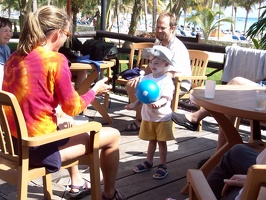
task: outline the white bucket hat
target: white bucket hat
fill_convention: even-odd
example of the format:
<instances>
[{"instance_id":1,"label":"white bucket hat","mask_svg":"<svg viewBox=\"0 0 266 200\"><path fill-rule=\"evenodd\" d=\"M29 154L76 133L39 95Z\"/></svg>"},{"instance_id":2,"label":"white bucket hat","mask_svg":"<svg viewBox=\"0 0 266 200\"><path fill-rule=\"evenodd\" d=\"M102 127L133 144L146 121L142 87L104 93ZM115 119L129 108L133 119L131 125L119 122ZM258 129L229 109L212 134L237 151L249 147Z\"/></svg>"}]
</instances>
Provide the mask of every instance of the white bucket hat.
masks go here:
<instances>
[{"instance_id":1,"label":"white bucket hat","mask_svg":"<svg viewBox=\"0 0 266 200\"><path fill-rule=\"evenodd\" d=\"M146 59L149 59L149 56L153 56L158 57L164 60L170 64L170 65L175 66L176 66L175 60L174 59L174 55L175 53L171 51L166 47L160 45L156 45L151 48L145 48L142 52L142 57Z\"/></svg>"}]
</instances>

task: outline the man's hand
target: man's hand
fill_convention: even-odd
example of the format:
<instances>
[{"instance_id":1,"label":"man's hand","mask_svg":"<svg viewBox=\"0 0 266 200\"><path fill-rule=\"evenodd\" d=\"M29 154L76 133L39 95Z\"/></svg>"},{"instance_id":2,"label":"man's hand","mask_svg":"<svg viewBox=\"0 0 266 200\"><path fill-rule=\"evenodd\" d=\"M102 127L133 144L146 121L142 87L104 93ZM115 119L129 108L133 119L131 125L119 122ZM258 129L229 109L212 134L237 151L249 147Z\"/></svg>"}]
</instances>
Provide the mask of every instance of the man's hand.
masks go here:
<instances>
[{"instance_id":1,"label":"man's hand","mask_svg":"<svg viewBox=\"0 0 266 200\"><path fill-rule=\"evenodd\" d=\"M232 186L243 187L246 180L246 175L234 175L229 179L224 179L224 183L225 183L224 187L222 191L222 194L220 195L224 196L228 190L229 187Z\"/></svg>"}]
</instances>

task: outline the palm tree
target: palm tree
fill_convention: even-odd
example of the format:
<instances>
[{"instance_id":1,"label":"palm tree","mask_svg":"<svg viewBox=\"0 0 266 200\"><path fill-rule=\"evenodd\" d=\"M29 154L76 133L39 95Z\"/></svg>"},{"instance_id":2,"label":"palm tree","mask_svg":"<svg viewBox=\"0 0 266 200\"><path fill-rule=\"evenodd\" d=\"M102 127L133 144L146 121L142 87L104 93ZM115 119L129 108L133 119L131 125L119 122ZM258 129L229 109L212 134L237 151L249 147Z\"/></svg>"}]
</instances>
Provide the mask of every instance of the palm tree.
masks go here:
<instances>
[{"instance_id":1,"label":"palm tree","mask_svg":"<svg viewBox=\"0 0 266 200\"><path fill-rule=\"evenodd\" d=\"M186 0L185 2L184 0L182 7L184 14L184 24L183 24L185 28L185 24L187 13L188 10L190 13L193 8L196 9L201 9L199 6L201 5L200 2L199 2L195 0Z\"/></svg>"},{"instance_id":2,"label":"palm tree","mask_svg":"<svg viewBox=\"0 0 266 200\"><path fill-rule=\"evenodd\" d=\"M266 34L264 34L264 32L266 28L266 6L264 6L259 9L264 9L263 13L261 15L258 20L258 21L251 25L247 31L247 37L251 38L252 39L254 44L257 49L266 49ZM255 39L260 35L262 35L261 39L259 40Z\"/></svg>"},{"instance_id":3,"label":"palm tree","mask_svg":"<svg viewBox=\"0 0 266 200\"><path fill-rule=\"evenodd\" d=\"M135 35L136 30L138 21L139 21L140 17L140 15L142 8L141 0L135 0L134 2L133 13L132 11L131 21L128 34L133 35Z\"/></svg>"},{"instance_id":4,"label":"palm tree","mask_svg":"<svg viewBox=\"0 0 266 200\"><path fill-rule=\"evenodd\" d=\"M249 12L253 9L251 8L255 6L254 5L259 1L249 0L242 0L239 4L239 6L244 8L246 11L246 15L244 29L244 34L246 31L246 29L248 17Z\"/></svg>"},{"instance_id":5,"label":"palm tree","mask_svg":"<svg viewBox=\"0 0 266 200\"><path fill-rule=\"evenodd\" d=\"M225 22L229 23L233 23L234 22L232 18L230 17L222 17L219 19L218 16L222 16L224 15L223 12L219 11L214 11L208 8L204 8L196 13L197 14L194 14L190 17L187 18L187 21L191 22L195 25L197 25L201 27L203 32L203 36L205 40L205 44L207 42L210 34L212 32L220 25L222 25L221 23ZM217 18L218 20L216 20Z\"/></svg>"},{"instance_id":6,"label":"palm tree","mask_svg":"<svg viewBox=\"0 0 266 200\"><path fill-rule=\"evenodd\" d=\"M9 17L10 17L11 11L11 9L19 10L19 7L18 2L17 2L13 0L6 0L0 3L2 6L2 10L7 10L8 12Z\"/></svg>"},{"instance_id":7,"label":"palm tree","mask_svg":"<svg viewBox=\"0 0 266 200\"><path fill-rule=\"evenodd\" d=\"M231 24L231 31L234 32L237 13L237 9L239 5L239 3L243 0L219 0L219 4L220 8L224 8L224 9L230 6L232 7L231 13L231 17L234 19L234 23Z\"/></svg>"},{"instance_id":8,"label":"palm tree","mask_svg":"<svg viewBox=\"0 0 266 200\"><path fill-rule=\"evenodd\" d=\"M153 0L152 3L153 1L152 12L152 32L155 32L156 24L156 22L158 10L157 7L158 9L158 0Z\"/></svg>"}]
</instances>

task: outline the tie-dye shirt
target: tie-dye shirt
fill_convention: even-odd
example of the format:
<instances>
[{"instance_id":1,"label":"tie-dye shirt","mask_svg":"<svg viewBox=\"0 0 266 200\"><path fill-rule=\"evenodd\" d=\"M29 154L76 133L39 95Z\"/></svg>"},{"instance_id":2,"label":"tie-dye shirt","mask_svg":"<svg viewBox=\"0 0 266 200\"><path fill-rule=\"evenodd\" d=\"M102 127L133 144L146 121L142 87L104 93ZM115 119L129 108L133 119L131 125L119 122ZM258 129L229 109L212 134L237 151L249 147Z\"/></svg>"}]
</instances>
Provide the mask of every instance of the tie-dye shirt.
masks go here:
<instances>
[{"instance_id":1,"label":"tie-dye shirt","mask_svg":"<svg viewBox=\"0 0 266 200\"><path fill-rule=\"evenodd\" d=\"M39 135L51 133L57 130L57 120L55 114L55 109L59 103L62 107L62 110L67 114L71 116L77 115L84 110L86 106L94 100L95 96L95 92L91 89L85 94L81 96L75 91L71 81L71 73L69 69L68 62L65 56L57 52L49 51L42 47L38 47L31 51L28 55L24 56L19 55L17 52L13 53L10 58L6 63L4 70L3 90L14 94L16 97L21 107L26 123L29 135L31 137ZM11 127L12 135L17 137L16 129L12 120L11 114L7 110L7 114Z\"/></svg>"}]
</instances>

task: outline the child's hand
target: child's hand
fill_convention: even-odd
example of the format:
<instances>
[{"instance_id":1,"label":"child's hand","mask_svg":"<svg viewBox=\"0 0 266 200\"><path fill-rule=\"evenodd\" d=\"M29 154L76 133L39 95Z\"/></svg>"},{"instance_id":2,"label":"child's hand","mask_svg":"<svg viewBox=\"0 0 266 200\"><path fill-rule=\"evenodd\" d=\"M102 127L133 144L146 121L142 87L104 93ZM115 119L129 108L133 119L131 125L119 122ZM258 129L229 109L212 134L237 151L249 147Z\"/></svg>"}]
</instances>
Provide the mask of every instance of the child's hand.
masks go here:
<instances>
[{"instance_id":1,"label":"child's hand","mask_svg":"<svg viewBox=\"0 0 266 200\"><path fill-rule=\"evenodd\" d=\"M157 101L155 102L150 104L150 106L154 109L160 108L161 107L161 103Z\"/></svg>"},{"instance_id":2,"label":"child's hand","mask_svg":"<svg viewBox=\"0 0 266 200\"><path fill-rule=\"evenodd\" d=\"M160 99L155 102L150 104L151 107L155 109L157 109L165 105L167 102L168 97L161 97Z\"/></svg>"}]
</instances>

